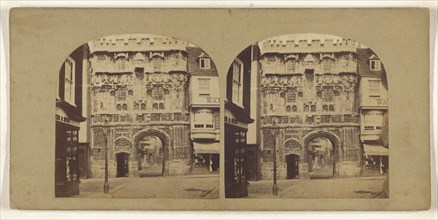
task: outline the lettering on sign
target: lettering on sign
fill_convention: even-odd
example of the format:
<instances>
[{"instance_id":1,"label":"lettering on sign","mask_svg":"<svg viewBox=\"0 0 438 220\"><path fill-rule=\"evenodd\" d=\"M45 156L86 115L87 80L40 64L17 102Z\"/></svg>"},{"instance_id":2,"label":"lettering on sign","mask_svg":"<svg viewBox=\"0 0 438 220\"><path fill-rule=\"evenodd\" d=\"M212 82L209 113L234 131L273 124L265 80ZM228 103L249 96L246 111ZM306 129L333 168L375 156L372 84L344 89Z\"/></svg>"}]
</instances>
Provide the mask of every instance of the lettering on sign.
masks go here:
<instances>
[{"instance_id":1,"label":"lettering on sign","mask_svg":"<svg viewBox=\"0 0 438 220\"><path fill-rule=\"evenodd\" d=\"M380 105L388 105L387 100L385 99L377 99L377 104Z\"/></svg>"},{"instance_id":2,"label":"lettering on sign","mask_svg":"<svg viewBox=\"0 0 438 220\"><path fill-rule=\"evenodd\" d=\"M370 105L385 106L389 105L388 104L388 100L387 99L379 98L371 98L367 99L367 104Z\"/></svg>"},{"instance_id":3,"label":"lettering on sign","mask_svg":"<svg viewBox=\"0 0 438 220\"><path fill-rule=\"evenodd\" d=\"M214 97L206 97L207 104L208 103L213 103L211 104L215 103L214 104L218 103L219 105L220 101L220 98Z\"/></svg>"},{"instance_id":4,"label":"lettering on sign","mask_svg":"<svg viewBox=\"0 0 438 220\"><path fill-rule=\"evenodd\" d=\"M55 115L56 121L58 121L66 123L70 123L70 119L68 117L64 116L62 116L57 114Z\"/></svg>"},{"instance_id":5,"label":"lettering on sign","mask_svg":"<svg viewBox=\"0 0 438 220\"><path fill-rule=\"evenodd\" d=\"M237 125L238 123L236 119L228 117L225 116L225 122L231 124Z\"/></svg>"}]
</instances>

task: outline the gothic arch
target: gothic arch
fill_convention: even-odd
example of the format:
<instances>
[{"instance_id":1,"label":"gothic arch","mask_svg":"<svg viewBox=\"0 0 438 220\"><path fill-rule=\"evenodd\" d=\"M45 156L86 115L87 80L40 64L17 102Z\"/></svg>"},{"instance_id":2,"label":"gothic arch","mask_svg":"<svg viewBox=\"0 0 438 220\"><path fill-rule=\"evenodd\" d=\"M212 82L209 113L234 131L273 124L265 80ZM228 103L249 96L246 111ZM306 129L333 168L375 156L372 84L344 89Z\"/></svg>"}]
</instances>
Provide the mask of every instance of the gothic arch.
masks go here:
<instances>
[{"instance_id":1,"label":"gothic arch","mask_svg":"<svg viewBox=\"0 0 438 220\"><path fill-rule=\"evenodd\" d=\"M320 130L316 131L314 131L308 134L303 138L304 148L304 154L303 161L301 162L305 162L309 163L309 148L310 142L316 138L321 137L327 138L332 143L333 147L333 178L337 177L338 173L338 171L336 167L336 163L340 162L342 160L340 156L342 155L342 151L340 138L335 134L331 132ZM311 164L308 165L311 166Z\"/></svg>"},{"instance_id":2,"label":"gothic arch","mask_svg":"<svg viewBox=\"0 0 438 220\"><path fill-rule=\"evenodd\" d=\"M116 154L123 153L131 154L132 143L130 142L128 138L121 136L123 137L119 137L114 140L114 145L115 149L114 156L116 156Z\"/></svg>"},{"instance_id":3,"label":"gothic arch","mask_svg":"<svg viewBox=\"0 0 438 220\"><path fill-rule=\"evenodd\" d=\"M303 150L299 140L294 138L291 138L284 141L284 155L287 156L293 154L301 157L303 152Z\"/></svg>"},{"instance_id":4,"label":"gothic arch","mask_svg":"<svg viewBox=\"0 0 438 220\"><path fill-rule=\"evenodd\" d=\"M122 136L117 138L114 141L114 145L117 146L132 146L132 144L127 137Z\"/></svg>"},{"instance_id":5,"label":"gothic arch","mask_svg":"<svg viewBox=\"0 0 438 220\"><path fill-rule=\"evenodd\" d=\"M310 142L314 139L319 137L323 137L329 139L333 145L333 148L336 159L338 162L342 160L342 148L340 138L335 134L331 132L320 130L316 131L314 131L306 135L303 139L303 143L304 143L303 147L304 151L304 155L303 159L306 160L308 159L308 149Z\"/></svg>"},{"instance_id":6,"label":"gothic arch","mask_svg":"<svg viewBox=\"0 0 438 220\"><path fill-rule=\"evenodd\" d=\"M341 143L340 139L337 135L327 131L317 130L319 131L315 131L311 132L305 136L304 136L303 140L304 146L308 146L309 142L318 137L324 137L330 140L334 146L336 148L337 148L341 147L340 143Z\"/></svg>"},{"instance_id":7,"label":"gothic arch","mask_svg":"<svg viewBox=\"0 0 438 220\"><path fill-rule=\"evenodd\" d=\"M136 149L137 151L138 149L139 142L143 137L150 136L154 136L158 137L161 141L163 148L162 171L162 175L164 176L168 174L169 172L168 165L166 165L166 161L167 162L172 158L171 151L172 153L171 144L171 140L169 136L164 132L157 129L154 129L150 128L148 129L144 129L138 132L134 135L134 141Z\"/></svg>"},{"instance_id":8,"label":"gothic arch","mask_svg":"<svg viewBox=\"0 0 438 220\"><path fill-rule=\"evenodd\" d=\"M159 130L155 129L143 129L135 134L134 137L134 143L137 144L141 139L142 138L148 135L152 135L158 137L161 141L165 149L169 149L169 148L171 145L171 140L169 136L165 133Z\"/></svg>"}]
</instances>

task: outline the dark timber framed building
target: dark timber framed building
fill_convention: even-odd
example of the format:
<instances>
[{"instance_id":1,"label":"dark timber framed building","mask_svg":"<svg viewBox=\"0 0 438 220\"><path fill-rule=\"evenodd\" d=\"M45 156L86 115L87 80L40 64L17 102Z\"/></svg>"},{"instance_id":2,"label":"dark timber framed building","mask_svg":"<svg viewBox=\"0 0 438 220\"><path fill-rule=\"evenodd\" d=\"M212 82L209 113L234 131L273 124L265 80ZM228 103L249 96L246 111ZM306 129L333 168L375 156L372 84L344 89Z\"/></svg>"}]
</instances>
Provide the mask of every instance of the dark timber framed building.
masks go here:
<instances>
[{"instance_id":1,"label":"dark timber framed building","mask_svg":"<svg viewBox=\"0 0 438 220\"><path fill-rule=\"evenodd\" d=\"M246 174L248 168L247 159L247 140L248 124L252 123L254 120L250 118L250 102L251 93L250 89L251 81L251 74L254 50L254 46L249 47L239 54L230 67L227 74L226 89L225 112L225 144L225 197L229 198L238 197L243 197L248 195L247 185L248 185Z\"/></svg>"},{"instance_id":2,"label":"dark timber framed building","mask_svg":"<svg viewBox=\"0 0 438 220\"><path fill-rule=\"evenodd\" d=\"M71 53L63 63L59 72L58 88L56 102L56 113L55 117L56 121L55 156L55 197L67 197L79 194L79 189L80 177L87 176L88 166L88 160L86 156L88 149L88 143L80 143L80 138L79 136L81 124L87 119L83 116L82 106L83 107L82 93L83 83L83 70L87 71L88 65L87 59L88 47L83 45Z\"/></svg>"}]
</instances>

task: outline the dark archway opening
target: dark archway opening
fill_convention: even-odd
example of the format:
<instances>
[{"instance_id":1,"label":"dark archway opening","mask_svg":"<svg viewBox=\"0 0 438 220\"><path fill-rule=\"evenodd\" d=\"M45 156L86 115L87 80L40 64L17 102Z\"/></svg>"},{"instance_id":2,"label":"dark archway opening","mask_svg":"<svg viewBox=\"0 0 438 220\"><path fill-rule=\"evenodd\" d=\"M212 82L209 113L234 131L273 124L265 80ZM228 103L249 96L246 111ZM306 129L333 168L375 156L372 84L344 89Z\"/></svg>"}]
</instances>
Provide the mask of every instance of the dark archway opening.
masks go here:
<instances>
[{"instance_id":1,"label":"dark archway opening","mask_svg":"<svg viewBox=\"0 0 438 220\"><path fill-rule=\"evenodd\" d=\"M129 173L129 154L127 153L118 153L117 155L116 153L117 169L117 177L127 177Z\"/></svg>"},{"instance_id":2,"label":"dark archway opening","mask_svg":"<svg viewBox=\"0 0 438 220\"><path fill-rule=\"evenodd\" d=\"M297 179L299 176L299 161L300 157L299 156L294 154L291 154L286 156L287 170L287 179Z\"/></svg>"}]
</instances>

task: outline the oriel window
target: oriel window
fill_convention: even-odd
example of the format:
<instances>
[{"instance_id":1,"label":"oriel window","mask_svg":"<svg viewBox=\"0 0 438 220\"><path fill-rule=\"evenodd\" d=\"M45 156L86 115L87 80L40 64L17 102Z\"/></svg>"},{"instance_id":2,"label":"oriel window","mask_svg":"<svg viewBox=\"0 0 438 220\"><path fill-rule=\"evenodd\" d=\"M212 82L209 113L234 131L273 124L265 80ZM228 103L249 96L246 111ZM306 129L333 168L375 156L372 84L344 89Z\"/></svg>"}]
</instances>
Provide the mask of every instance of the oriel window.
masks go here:
<instances>
[{"instance_id":1,"label":"oriel window","mask_svg":"<svg viewBox=\"0 0 438 220\"><path fill-rule=\"evenodd\" d=\"M201 109L201 110L196 111L194 115L194 127L197 128L214 128L213 123L213 112L210 110L205 109Z\"/></svg>"}]
</instances>

